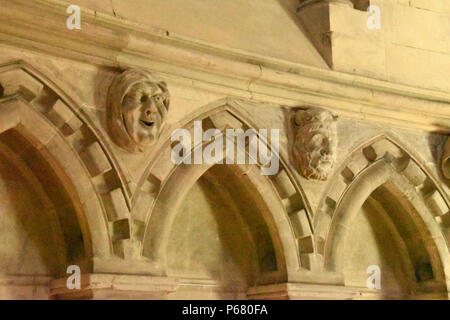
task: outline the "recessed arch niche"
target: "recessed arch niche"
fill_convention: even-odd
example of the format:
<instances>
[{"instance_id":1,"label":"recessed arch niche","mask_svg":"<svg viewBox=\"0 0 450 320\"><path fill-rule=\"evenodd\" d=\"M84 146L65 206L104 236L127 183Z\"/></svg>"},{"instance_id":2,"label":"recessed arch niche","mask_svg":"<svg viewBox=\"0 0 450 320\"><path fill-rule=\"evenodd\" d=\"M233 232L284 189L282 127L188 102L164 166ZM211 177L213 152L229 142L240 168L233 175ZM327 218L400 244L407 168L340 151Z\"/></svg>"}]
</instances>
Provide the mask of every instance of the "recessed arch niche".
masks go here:
<instances>
[{"instance_id":1,"label":"recessed arch niche","mask_svg":"<svg viewBox=\"0 0 450 320\"><path fill-rule=\"evenodd\" d=\"M135 200L135 209L132 213L135 223L134 235L142 244L142 257L153 266L153 273L168 276L191 275L198 278L212 278L227 281L238 279L247 286L282 281L286 281L290 273L309 268L307 261L311 250L312 232L302 191L295 183L289 170L280 158L280 169L275 176L262 176L260 170L260 164L248 165L203 164L195 165L184 164L174 165L170 158L171 144L169 137L161 148L140 185L140 192ZM193 120L202 120L203 130L215 128L222 132L227 128L240 128L244 130L256 127L243 119L231 100L222 100L205 107L193 117L176 125L193 133ZM202 259L217 261L215 266L208 269L204 266L190 269L180 262L189 260L191 264L201 263ZM220 256L227 258L221 261L219 256L208 255L212 252L220 252ZM225 278L223 274L233 274L233 269L237 277ZM202 145L192 147L191 154ZM203 268L203 274L195 273ZM140 210L147 206L150 210ZM216 267L221 265L222 271Z\"/></svg>"},{"instance_id":2,"label":"recessed arch niche","mask_svg":"<svg viewBox=\"0 0 450 320\"><path fill-rule=\"evenodd\" d=\"M444 297L447 293L447 283L450 260L446 236L448 228L448 207L447 202L431 177L403 148L389 138L380 137L355 151L343 165L331 184L316 220L316 237L317 253L323 257L325 270L343 274L345 286L358 287L364 292L376 293L384 298ZM369 291L366 286L366 282L370 275L366 269L372 265L379 266L381 273L381 289Z\"/></svg>"},{"instance_id":3,"label":"recessed arch niche","mask_svg":"<svg viewBox=\"0 0 450 320\"><path fill-rule=\"evenodd\" d=\"M65 275L67 266L71 264L79 265L83 274L101 270L102 261L123 256L121 242L129 238L128 221L129 215L126 188L122 188L121 178L105 143L81 113L76 103L43 74L24 62L20 61L0 66L0 145L2 149L2 155L7 156L12 167L17 169L18 177L24 177L23 184L29 186L30 198L36 199L34 209L30 203L26 206L34 215L42 217L40 224L47 224L48 232L39 232L48 237L43 251L52 253L57 262L57 266L52 268L51 276ZM58 244L52 247L52 243Z\"/></svg>"},{"instance_id":4,"label":"recessed arch niche","mask_svg":"<svg viewBox=\"0 0 450 320\"><path fill-rule=\"evenodd\" d=\"M284 256L280 252L280 244L273 232L275 225L268 226L268 222L274 224L270 219L270 208L266 205L261 193L262 188L255 188L255 181L247 175L255 176L260 173L248 168L246 172L237 166L214 165L206 170L189 189L180 203L178 211L171 226L166 250L167 260L167 276L174 277L211 278L224 282L251 285L276 278L283 280L285 276Z\"/></svg>"}]
</instances>

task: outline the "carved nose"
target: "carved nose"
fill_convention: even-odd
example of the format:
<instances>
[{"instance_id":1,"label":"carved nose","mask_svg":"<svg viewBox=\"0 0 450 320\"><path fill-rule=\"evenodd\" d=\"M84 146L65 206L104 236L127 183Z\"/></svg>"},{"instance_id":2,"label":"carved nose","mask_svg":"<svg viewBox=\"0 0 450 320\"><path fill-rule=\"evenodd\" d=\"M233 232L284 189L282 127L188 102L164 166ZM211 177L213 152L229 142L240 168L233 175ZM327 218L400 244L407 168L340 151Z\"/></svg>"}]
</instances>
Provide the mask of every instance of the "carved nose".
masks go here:
<instances>
[{"instance_id":1,"label":"carved nose","mask_svg":"<svg viewBox=\"0 0 450 320\"><path fill-rule=\"evenodd\" d=\"M157 110L153 105L152 103L148 103L145 108L144 111L144 113L145 117L149 118L151 117L153 113L157 112Z\"/></svg>"}]
</instances>

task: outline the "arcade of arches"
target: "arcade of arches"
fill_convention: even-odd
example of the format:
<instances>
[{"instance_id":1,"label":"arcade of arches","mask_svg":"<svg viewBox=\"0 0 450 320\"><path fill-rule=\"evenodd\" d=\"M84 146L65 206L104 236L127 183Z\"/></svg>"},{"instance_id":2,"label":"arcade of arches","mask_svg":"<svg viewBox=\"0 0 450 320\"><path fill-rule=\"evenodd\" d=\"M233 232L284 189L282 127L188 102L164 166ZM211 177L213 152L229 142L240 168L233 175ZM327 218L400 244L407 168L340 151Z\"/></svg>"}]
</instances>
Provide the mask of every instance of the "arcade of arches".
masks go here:
<instances>
[{"instance_id":1,"label":"arcade of arches","mask_svg":"<svg viewBox=\"0 0 450 320\"><path fill-rule=\"evenodd\" d=\"M382 0L353 1L245 0L209 1L160 0L112 1L78 0L1 1L0 6L0 234L4 240L0 250L0 299L449 299L450 283L450 140L446 143L450 128L450 47L447 39L450 11L447 0L424 1ZM178 129L194 138L182 148L184 159L196 156L220 140L235 151L230 157L228 149L213 161L173 161L176 146L172 133ZM250 148L253 142L277 163L275 173L261 174L268 165L259 158L253 160ZM368 5L377 6L381 13L381 29L367 28ZM80 6L80 29L67 29L68 5ZM80 267L80 288L68 288L68 266ZM255 135L242 143L226 136L228 131L253 130ZM194 139L201 121L203 139ZM236 161L241 151L247 161ZM215 132L205 140L206 132Z\"/></svg>"}]
</instances>

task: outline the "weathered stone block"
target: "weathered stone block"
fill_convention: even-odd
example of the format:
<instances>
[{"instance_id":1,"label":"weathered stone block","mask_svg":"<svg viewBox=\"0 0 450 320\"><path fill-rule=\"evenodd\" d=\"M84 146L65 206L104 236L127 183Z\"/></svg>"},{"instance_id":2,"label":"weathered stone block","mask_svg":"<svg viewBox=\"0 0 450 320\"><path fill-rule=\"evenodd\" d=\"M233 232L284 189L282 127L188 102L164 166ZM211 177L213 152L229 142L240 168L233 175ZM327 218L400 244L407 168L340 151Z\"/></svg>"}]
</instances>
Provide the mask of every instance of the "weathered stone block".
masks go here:
<instances>
[{"instance_id":1,"label":"weathered stone block","mask_svg":"<svg viewBox=\"0 0 450 320\"><path fill-rule=\"evenodd\" d=\"M80 155L84 161L90 173L93 177L104 173L112 169L108 159L102 149L98 142L96 142L90 145L89 145L87 149L80 153Z\"/></svg>"},{"instance_id":2,"label":"weathered stone block","mask_svg":"<svg viewBox=\"0 0 450 320\"><path fill-rule=\"evenodd\" d=\"M289 215L292 224L297 237L299 237L308 236L312 234L308 219L307 212L303 209L298 211L293 212Z\"/></svg>"},{"instance_id":3,"label":"weathered stone block","mask_svg":"<svg viewBox=\"0 0 450 320\"><path fill-rule=\"evenodd\" d=\"M449 212L449 208L441 194L436 190L426 196L426 201L429 205L433 211L433 213L437 216L441 216Z\"/></svg>"}]
</instances>

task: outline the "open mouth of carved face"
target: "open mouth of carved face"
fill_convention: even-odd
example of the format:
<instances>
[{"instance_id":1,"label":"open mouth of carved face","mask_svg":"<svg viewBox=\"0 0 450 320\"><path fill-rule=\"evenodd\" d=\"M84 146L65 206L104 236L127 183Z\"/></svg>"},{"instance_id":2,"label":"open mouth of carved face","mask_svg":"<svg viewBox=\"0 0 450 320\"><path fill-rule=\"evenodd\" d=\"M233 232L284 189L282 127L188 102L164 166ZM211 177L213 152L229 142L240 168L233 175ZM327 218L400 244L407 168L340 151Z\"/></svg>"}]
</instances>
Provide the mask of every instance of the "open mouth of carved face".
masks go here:
<instances>
[{"instance_id":1,"label":"open mouth of carved face","mask_svg":"<svg viewBox=\"0 0 450 320\"><path fill-rule=\"evenodd\" d=\"M145 126L146 127L152 127L154 124L154 122L144 120L140 120L141 124Z\"/></svg>"}]
</instances>

